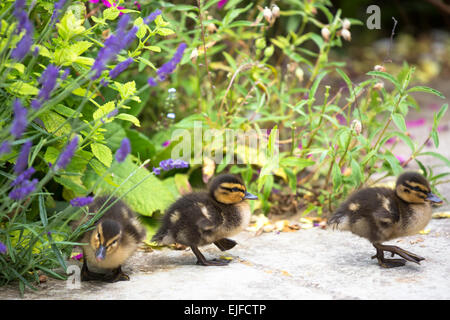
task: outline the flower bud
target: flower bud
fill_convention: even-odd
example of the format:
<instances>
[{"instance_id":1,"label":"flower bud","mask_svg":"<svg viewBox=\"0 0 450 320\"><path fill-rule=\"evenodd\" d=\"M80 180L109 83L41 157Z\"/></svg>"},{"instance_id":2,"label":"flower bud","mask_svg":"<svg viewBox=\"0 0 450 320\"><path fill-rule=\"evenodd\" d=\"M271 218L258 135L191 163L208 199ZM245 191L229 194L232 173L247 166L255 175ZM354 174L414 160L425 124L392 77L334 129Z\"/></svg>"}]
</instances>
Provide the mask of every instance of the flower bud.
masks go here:
<instances>
[{"instance_id":1,"label":"flower bud","mask_svg":"<svg viewBox=\"0 0 450 320\"><path fill-rule=\"evenodd\" d=\"M341 32L341 36L347 41L351 41L351 34L349 30L347 29L342 29Z\"/></svg>"},{"instance_id":2,"label":"flower bud","mask_svg":"<svg viewBox=\"0 0 450 320\"><path fill-rule=\"evenodd\" d=\"M267 7L265 7L263 11L263 15L267 22L271 23L272 21L272 19L273 15L271 10Z\"/></svg>"},{"instance_id":3,"label":"flower bud","mask_svg":"<svg viewBox=\"0 0 450 320\"><path fill-rule=\"evenodd\" d=\"M378 82L372 87L376 90L382 90L380 89L384 88L384 82L380 81L381 82Z\"/></svg>"},{"instance_id":4,"label":"flower bud","mask_svg":"<svg viewBox=\"0 0 450 320\"><path fill-rule=\"evenodd\" d=\"M264 50L264 56L267 57L271 57L273 55L274 51L274 47L272 45L268 47Z\"/></svg>"},{"instance_id":5,"label":"flower bud","mask_svg":"<svg viewBox=\"0 0 450 320\"><path fill-rule=\"evenodd\" d=\"M362 125L360 121L356 119L352 121L351 125L351 129L354 130L357 135L359 135L361 133L362 129Z\"/></svg>"},{"instance_id":6,"label":"flower bud","mask_svg":"<svg viewBox=\"0 0 450 320\"><path fill-rule=\"evenodd\" d=\"M328 28L326 27L325 27L321 29L321 34L322 36L325 41L328 41L331 33L330 32Z\"/></svg>"},{"instance_id":7,"label":"flower bud","mask_svg":"<svg viewBox=\"0 0 450 320\"><path fill-rule=\"evenodd\" d=\"M272 10L272 15L276 18L280 16L280 9L277 5L273 5Z\"/></svg>"},{"instance_id":8,"label":"flower bud","mask_svg":"<svg viewBox=\"0 0 450 320\"><path fill-rule=\"evenodd\" d=\"M207 29L209 33L213 33L213 32L217 31L217 28L215 24L214 23L210 23L207 25Z\"/></svg>"},{"instance_id":9,"label":"flower bud","mask_svg":"<svg viewBox=\"0 0 450 320\"><path fill-rule=\"evenodd\" d=\"M346 17L342 22L342 25L343 29L350 29L351 23Z\"/></svg>"},{"instance_id":10,"label":"flower bud","mask_svg":"<svg viewBox=\"0 0 450 320\"><path fill-rule=\"evenodd\" d=\"M376 65L374 68L375 71L383 72L387 72L386 71L385 67L380 65Z\"/></svg>"},{"instance_id":11,"label":"flower bud","mask_svg":"<svg viewBox=\"0 0 450 320\"><path fill-rule=\"evenodd\" d=\"M302 82L304 78L304 71L301 69L303 68L297 67L295 71L295 74L299 81Z\"/></svg>"},{"instance_id":12,"label":"flower bud","mask_svg":"<svg viewBox=\"0 0 450 320\"><path fill-rule=\"evenodd\" d=\"M195 62L198 56L198 49L196 48L194 48L191 53L190 58L193 62Z\"/></svg>"},{"instance_id":13,"label":"flower bud","mask_svg":"<svg viewBox=\"0 0 450 320\"><path fill-rule=\"evenodd\" d=\"M255 45L257 49L264 49L266 46L266 42L264 38L259 38L255 41Z\"/></svg>"}]
</instances>

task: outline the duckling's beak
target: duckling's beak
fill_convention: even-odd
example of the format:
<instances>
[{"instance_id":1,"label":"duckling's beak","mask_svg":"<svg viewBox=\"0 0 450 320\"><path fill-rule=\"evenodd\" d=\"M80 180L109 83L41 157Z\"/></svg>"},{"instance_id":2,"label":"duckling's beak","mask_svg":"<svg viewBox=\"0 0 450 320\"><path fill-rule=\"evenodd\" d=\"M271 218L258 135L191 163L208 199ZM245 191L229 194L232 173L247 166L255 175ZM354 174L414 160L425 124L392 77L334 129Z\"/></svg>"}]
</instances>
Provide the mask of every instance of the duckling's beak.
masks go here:
<instances>
[{"instance_id":1,"label":"duckling's beak","mask_svg":"<svg viewBox=\"0 0 450 320\"><path fill-rule=\"evenodd\" d=\"M426 200L429 200L431 202L440 204L444 201L439 198L439 197L434 194L430 192L430 194L429 192L426 198Z\"/></svg>"},{"instance_id":2,"label":"duckling's beak","mask_svg":"<svg viewBox=\"0 0 450 320\"><path fill-rule=\"evenodd\" d=\"M255 200L259 198L257 196L250 193L246 191L245 194L244 198L242 199Z\"/></svg>"},{"instance_id":3,"label":"duckling's beak","mask_svg":"<svg viewBox=\"0 0 450 320\"><path fill-rule=\"evenodd\" d=\"M96 256L97 261L100 261L105 259L106 252L106 248L102 245L100 245L98 249L97 249L95 253L95 258Z\"/></svg>"}]
</instances>

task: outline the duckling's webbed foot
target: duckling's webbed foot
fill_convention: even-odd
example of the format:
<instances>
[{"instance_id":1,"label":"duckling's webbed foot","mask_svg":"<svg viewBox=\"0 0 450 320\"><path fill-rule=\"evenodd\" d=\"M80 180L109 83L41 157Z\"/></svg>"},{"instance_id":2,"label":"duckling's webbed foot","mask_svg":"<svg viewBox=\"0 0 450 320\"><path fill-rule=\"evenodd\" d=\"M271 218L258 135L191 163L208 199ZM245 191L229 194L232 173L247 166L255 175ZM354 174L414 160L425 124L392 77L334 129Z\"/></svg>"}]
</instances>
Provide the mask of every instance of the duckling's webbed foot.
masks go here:
<instances>
[{"instance_id":1,"label":"duckling's webbed foot","mask_svg":"<svg viewBox=\"0 0 450 320\"><path fill-rule=\"evenodd\" d=\"M119 266L119 267L113 270L111 274L104 277L104 281L111 282L111 283L121 281L129 281L130 279L130 277L121 270L121 266Z\"/></svg>"},{"instance_id":2,"label":"duckling's webbed foot","mask_svg":"<svg viewBox=\"0 0 450 320\"><path fill-rule=\"evenodd\" d=\"M197 258L197 263L198 265L209 266L222 266L229 265L227 264L231 261L225 260L215 260L217 259L211 260L207 260L199 250L197 247L193 246L190 247Z\"/></svg>"},{"instance_id":3,"label":"duckling's webbed foot","mask_svg":"<svg viewBox=\"0 0 450 320\"><path fill-rule=\"evenodd\" d=\"M87 266L86 261L84 261L81 272L81 281L103 281L104 277L104 274L98 273L93 272L89 270Z\"/></svg>"},{"instance_id":4,"label":"duckling's webbed foot","mask_svg":"<svg viewBox=\"0 0 450 320\"><path fill-rule=\"evenodd\" d=\"M233 247L237 245L237 242L233 240L227 238L223 238L216 241L213 243L222 251L224 251L232 249Z\"/></svg>"},{"instance_id":5,"label":"duckling's webbed foot","mask_svg":"<svg viewBox=\"0 0 450 320\"><path fill-rule=\"evenodd\" d=\"M406 261L414 262L415 263L420 264L420 261L426 259L413 253L407 251L396 246L383 245L379 244L373 244L377 251L377 254L371 258L377 258L379 265L383 267L388 268L396 267L405 265ZM405 259L384 259L384 251L390 252L393 257L395 253Z\"/></svg>"}]
</instances>

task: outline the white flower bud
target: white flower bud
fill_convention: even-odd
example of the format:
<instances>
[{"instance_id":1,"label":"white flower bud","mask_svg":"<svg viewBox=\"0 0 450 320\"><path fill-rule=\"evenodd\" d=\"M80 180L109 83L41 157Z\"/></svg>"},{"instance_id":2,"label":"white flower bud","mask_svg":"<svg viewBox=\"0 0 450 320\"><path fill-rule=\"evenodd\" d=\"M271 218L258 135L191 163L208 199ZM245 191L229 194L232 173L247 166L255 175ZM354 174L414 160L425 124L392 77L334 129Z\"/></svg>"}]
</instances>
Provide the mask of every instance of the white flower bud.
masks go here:
<instances>
[{"instance_id":1,"label":"white flower bud","mask_svg":"<svg viewBox=\"0 0 450 320\"><path fill-rule=\"evenodd\" d=\"M301 69L303 68L297 67L295 71L295 74L299 81L302 82L304 78L304 71Z\"/></svg>"},{"instance_id":2,"label":"white flower bud","mask_svg":"<svg viewBox=\"0 0 450 320\"><path fill-rule=\"evenodd\" d=\"M263 15L267 22L271 23L273 15L272 16L272 11L267 7L265 7L263 11Z\"/></svg>"},{"instance_id":3,"label":"white flower bud","mask_svg":"<svg viewBox=\"0 0 450 320\"><path fill-rule=\"evenodd\" d=\"M380 81L381 82L377 82L374 86L373 88L376 90L382 90L380 89L384 88L384 82Z\"/></svg>"},{"instance_id":4,"label":"white flower bud","mask_svg":"<svg viewBox=\"0 0 450 320\"><path fill-rule=\"evenodd\" d=\"M347 29L342 29L341 32L341 36L347 41L351 41L351 34L349 30Z\"/></svg>"},{"instance_id":5,"label":"white flower bud","mask_svg":"<svg viewBox=\"0 0 450 320\"><path fill-rule=\"evenodd\" d=\"M374 68L375 71L383 72L387 72L386 71L385 67L380 65L376 65Z\"/></svg>"},{"instance_id":6,"label":"white flower bud","mask_svg":"<svg viewBox=\"0 0 450 320\"><path fill-rule=\"evenodd\" d=\"M191 53L190 58L192 60L195 62L195 60L196 60L198 56L198 52L197 48L194 48Z\"/></svg>"},{"instance_id":7,"label":"white flower bud","mask_svg":"<svg viewBox=\"0 0 450 320\"><path fill-rule=\"evenodd\" d=\"M207 25L207 30L211 33L215 32L217 29L216 25L213 23L211 23Z\"/></svg>"},{"instance_id":8,"label":"white flower bud","mask_svg":"<svg viewBox=\"0 0 450 320\"><path fill-rule=\"evenodd\" d=\"M350 29L351 23L347 18L345 18L342 23L342 27L345 29Z\"/></svg>"},{"instance_id":9,"label":"white flower bud","mask_svg":"<svg viewBox=\"0 0 450 320\"><path fill-rule=\"evenodd\" d=\"M280 9L277 5L273 5L272 10L272 15L276 18L280 16Z\"/></svg>"},{"instance_id":10,"label":"white flower bud","mask_svg":"<svg viewBox=\"0 0 450 320\"><path fill-rule=\"evenodd\" d=\"M321 34L324 40L327 41L328 41L331 33L330 32L328 28L327 27L323 27L321 30Z\"/></svg>"},{"instance_id":11,"label":"white flower bud","mask_svg":"<svg viewBox=\"0 0 450 320\"><path fill-rule=\"evenodd\" d=\"M352 121L351 125L351 129L354 130L357 135L359 135L361 133L362 129L362 125L360 121L356 119Z\"/></svg>"}]
</instances>

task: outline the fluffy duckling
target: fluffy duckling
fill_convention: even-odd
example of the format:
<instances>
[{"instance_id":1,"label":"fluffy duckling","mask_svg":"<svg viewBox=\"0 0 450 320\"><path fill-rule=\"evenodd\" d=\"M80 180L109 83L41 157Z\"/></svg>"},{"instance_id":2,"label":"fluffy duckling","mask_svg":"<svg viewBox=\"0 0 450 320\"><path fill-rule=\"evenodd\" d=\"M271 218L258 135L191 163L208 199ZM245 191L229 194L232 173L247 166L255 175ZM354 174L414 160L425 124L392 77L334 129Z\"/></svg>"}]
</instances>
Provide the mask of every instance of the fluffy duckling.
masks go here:
<instances>
[{"instance_id":1,"label":"fluffy duckling","mask_svg":"<svg viewBox=\"0 0 450 320\"><path fill-rule=\"evenodd\" d=\"M334 229L347 230L370 241L376 249L376 254L371 259L377 258L379 265L385 268L391 268L405 265L406 260L419 264L424 258L395 246L381 244L381 243L400 237L413 235L424 228L430 220L432 214L431 203L442 203L442 200L432 193L428 182L421 174L414 172L405 172L397 178L395 190L381 187L365 188L353 193L337 210L327 223ZM387 259L383 257L385 251L398 255L405 259Z\"/></svg>"},{"instance_id":2,"label":"fluffy duckling","mask_svg":"<svg viewBox=\"0 0 450 320\"><path fill-rule=\"evenodd\" d=\"M206 260L197 247L213 243L222 251L228 250L234 247L237 243L233 240L226 238L238 233L248 225L251 214L249 205L245 200L257 199L257 197L248 192L241 179L231 174L223 174L216 177L211 181L208 192L197 192L188 194L182 197L170 206L163 218L161 227L151 240L165 245L175 243L190 246L197 259L197 264L207 266L220 266L225 265L230 261Z\"/></svg>"},{"instance_id":3,"label":"fluffy duckling","mask_svg":"<svg viewBox=\"0 0 450 320\"><path fill-rule=\"evenodd\" d=\"M103 215L95 224L95 228L85 233L80 241L88 244L83 247L83 253L84 261L81 274L81 281L98 280L109 282L126 281L131 278L121 270L121 266L136 250L139 244L145 237L146 233L145 229L139 222L133 211L122 201L114 202L117 198L112 198L107 202L108 197L99 197L89 207L89 212L97 212L103 207L103 209L107 208ZM100 270L99 274L90 270Z\"/></svg>"}]
</instances>

